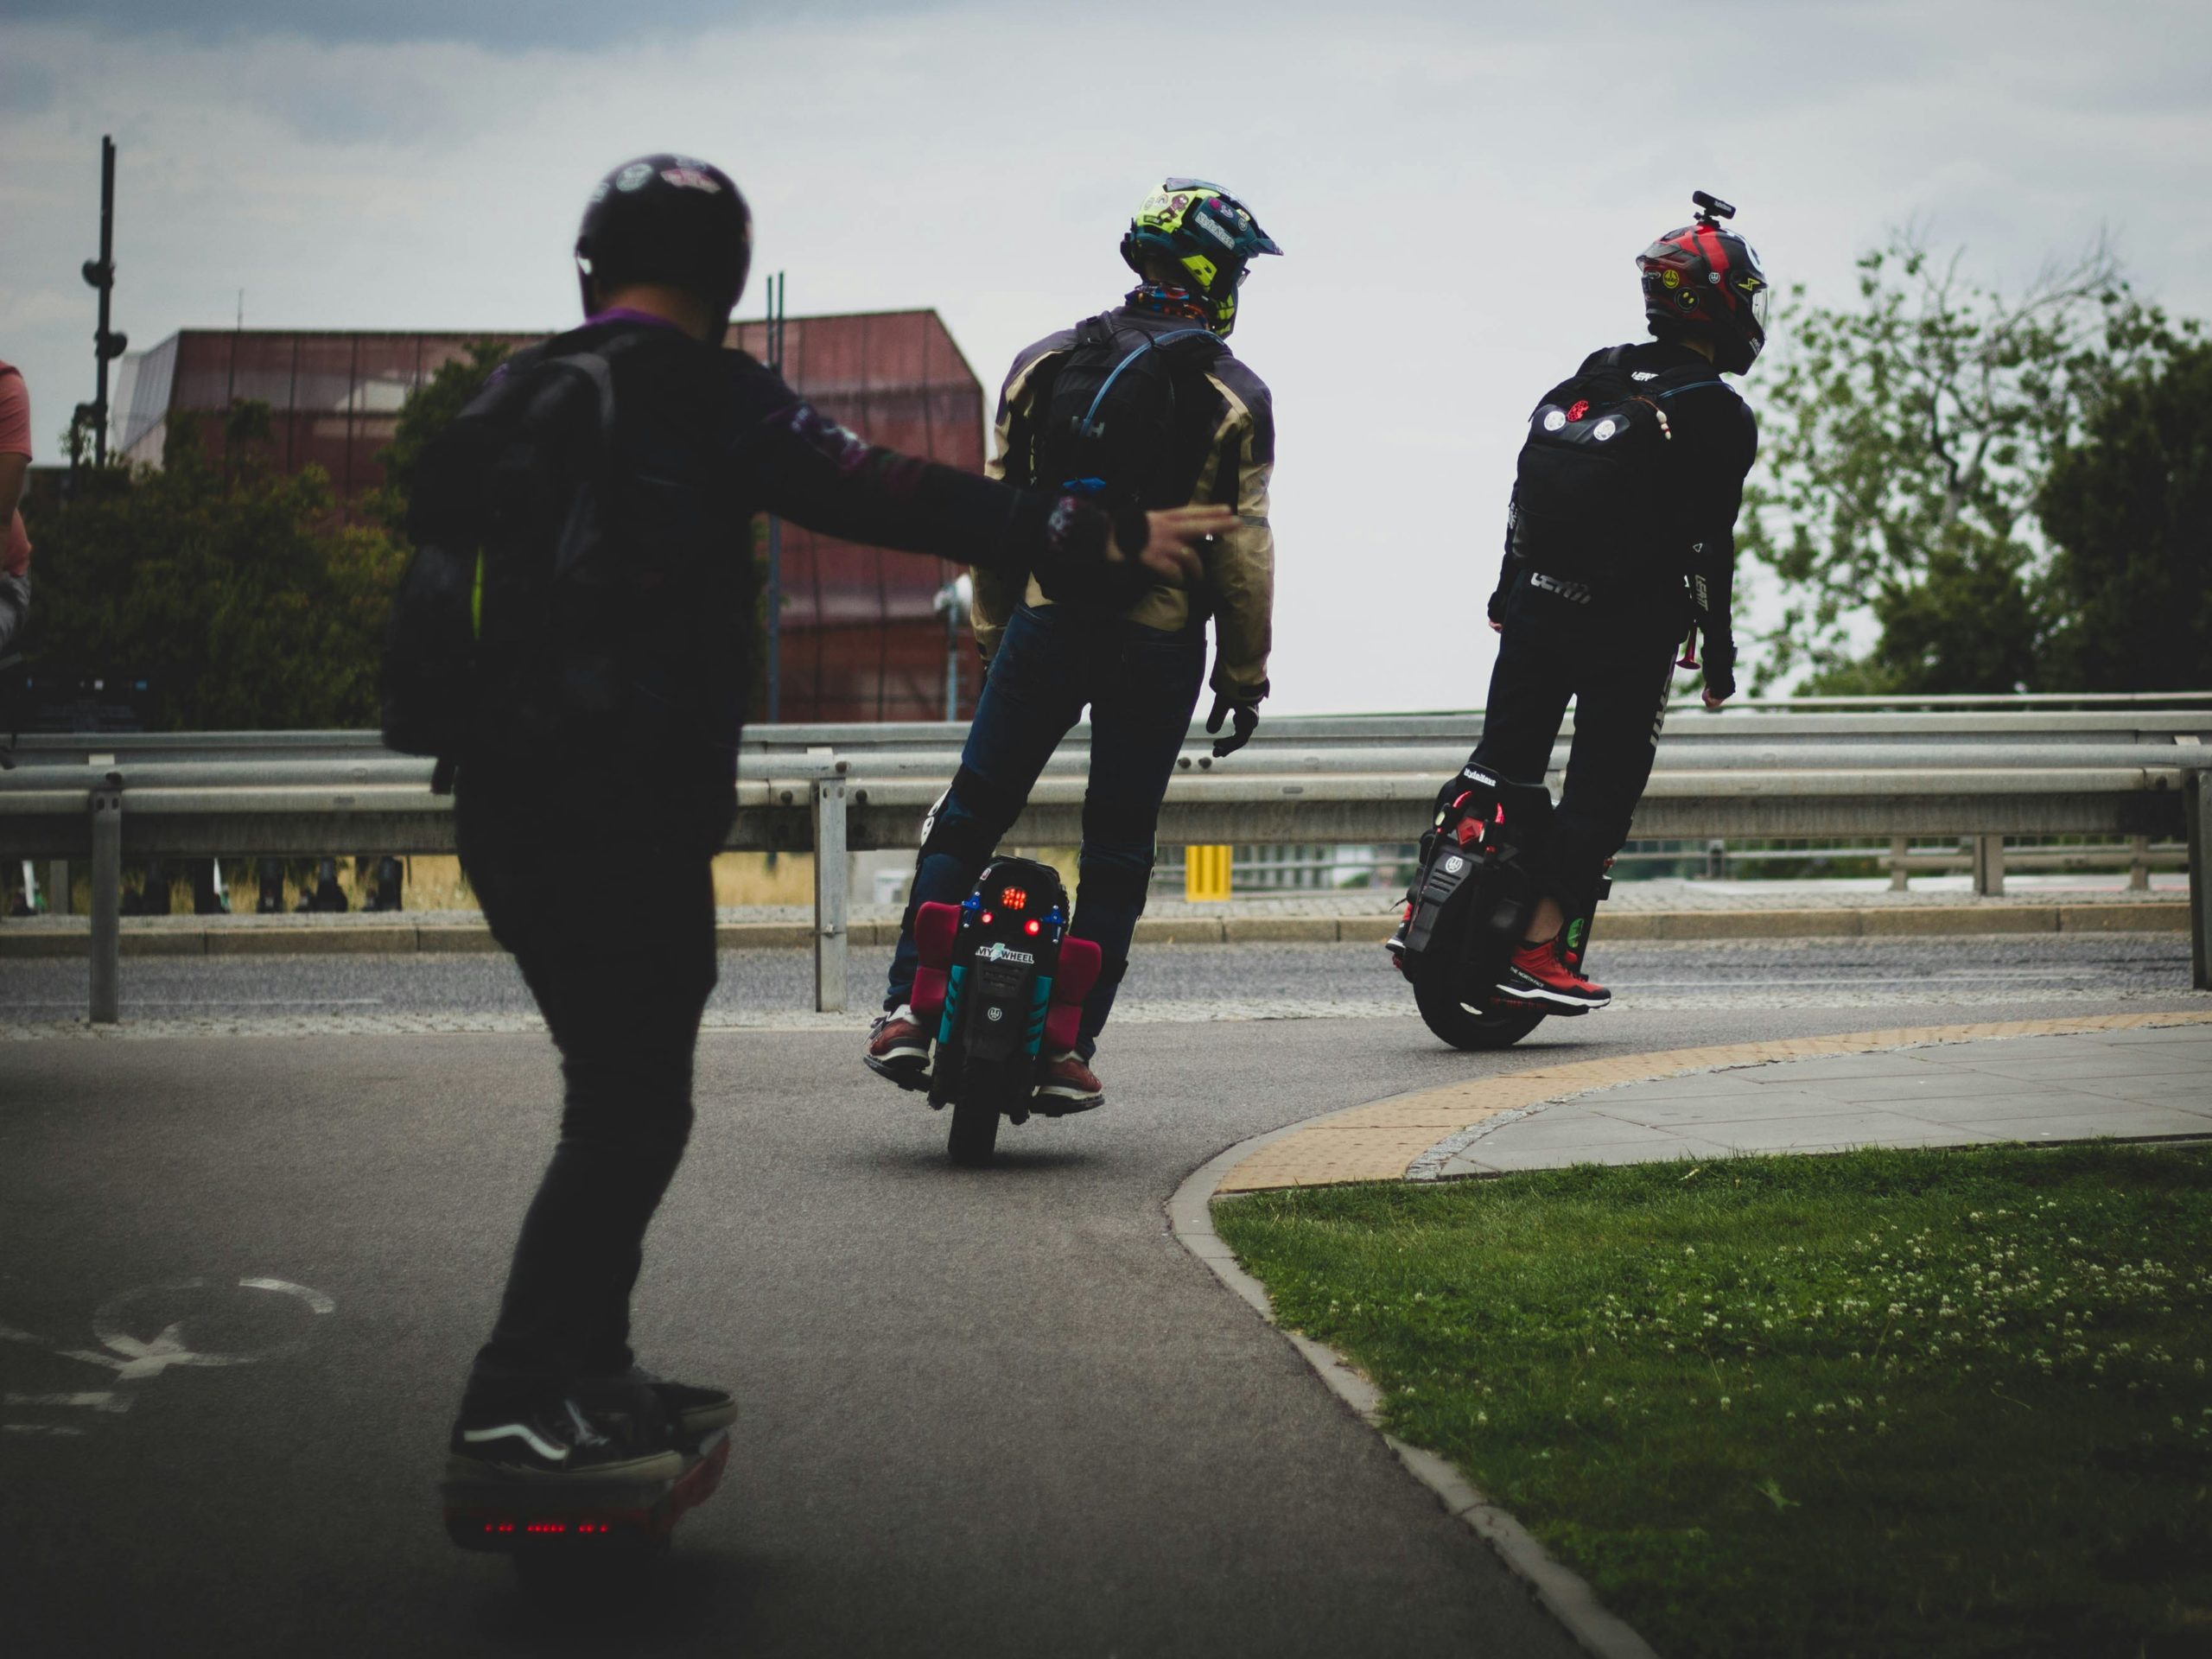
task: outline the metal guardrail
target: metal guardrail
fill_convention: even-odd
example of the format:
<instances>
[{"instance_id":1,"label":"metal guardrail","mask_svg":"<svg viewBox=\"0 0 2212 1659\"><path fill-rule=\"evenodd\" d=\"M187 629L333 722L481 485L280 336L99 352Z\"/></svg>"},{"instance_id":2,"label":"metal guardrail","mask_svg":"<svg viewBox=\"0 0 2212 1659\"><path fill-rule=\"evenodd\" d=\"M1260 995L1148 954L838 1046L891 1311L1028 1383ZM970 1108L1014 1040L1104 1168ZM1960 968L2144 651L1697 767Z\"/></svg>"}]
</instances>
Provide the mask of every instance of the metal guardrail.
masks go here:
<instances>
[{"instance_id":1,"label":"metal guardrail","mask_svg":"<svg viewBox=\"0 0 2212 1659\"><path fill-rule=\"evenodd\" d=\"M2212 889L2205 829L2212 816L2212 695L2187 709L2132 702L2089 709L1748 713L1681 720L1668 733L1630 834L1637 839L1975 836L1979 889L2001 882L2002 837L2013 835L2188 837L2196 984L2211 990ZM93 1019L115 1018L124 856L447 853L454 849L450 799L429 793L429 763L389 754L367 734L194 734L26 740L15 770L0 774L0 858L91 859ZM1166 793L1159 836L1171 844L1402 841L1425 818L1438 784L1463 763L1478 721L1465 715L1286 717L1239 753L1217 762L1203 745L1185 749ZM816 1004L842 1007L849 907L846 851L913 845L921 817L954 772L963 728L934 722L896 726L754 728L741 752L734 849L816 851ZM1088 730L1079 727L1044 772L1007 840L1029 846L1077 843L1086 781ZM1553 754L1554 789L1566 744Z\"/></svg>"}]
</instances>

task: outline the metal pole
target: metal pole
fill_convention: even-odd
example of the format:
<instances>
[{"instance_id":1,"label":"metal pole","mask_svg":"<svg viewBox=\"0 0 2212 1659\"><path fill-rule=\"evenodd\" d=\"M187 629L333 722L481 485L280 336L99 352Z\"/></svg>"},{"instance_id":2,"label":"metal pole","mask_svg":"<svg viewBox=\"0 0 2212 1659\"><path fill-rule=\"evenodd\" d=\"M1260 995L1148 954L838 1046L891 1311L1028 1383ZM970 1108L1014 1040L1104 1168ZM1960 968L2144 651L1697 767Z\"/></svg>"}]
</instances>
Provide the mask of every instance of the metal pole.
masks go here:
<instances>
[{"instance_id":1,"label":"metal pole","mask_svg":"<svg viewBox=\"0 0 2212 1659\"><path fill-rule=\"evenodd\" d=\"M103 137L102 148L99 250L97 260L84 265L83 276L99 293L96 338L96 393L92 411L95 467L105 465L109 418L108 393L110 361L125 348L127 338L111 332L111 295L114 277L113 235L116 149L111 137Z\"/></svg>"},{"instance_id":2,"label":"metal pole","mask_svg":"<svg viewBox=\"0 0 2212 1659\"><path fill-rule=\"evenodd\" d=\"M816 1006L818 1012L843 1012L845 1007L849 898L846 780L842 776L817 780L814 786Z\"/></svg>"},{"instance_id":3,"label":"metal pole","mask_svg":"<svg viewBox=\"0 0 2212 1659\"><path fill-rule=\"evenodd\" d=\"M1999 896L2004 892L2004 837L2000 835L1980 835L1974 837L1973 857L1973 887L1978 896Z\"/></svg>"},{"instance_id":4,"label":"metal pole","mask_svg":"<svg viewBox=\"0 0 2212 1659\"><path fill-rule=\"evenodd\" d=\"M48 880L48 914L65 915L71 913L73 901L71 887L72 880L69 863L67 860L54 860L49 864Z\"/></svg>"},{"instance_id":5,"label":"metal pole","mask_svg":"<svg viewBox=\"0 0 2212 1659\"><path fill-rule=\"evenodd\" d=\"M2184 802L2188 842L2192 970L2193 988L2212 991L2212 768L2184 773Z\"/></svg>"},{"instance_id":6,"label":"metal pole","mask_svg":"<svg viewBox=\"0 0 2212 1659\"><path fill-rule=\"evenodd\" d=\"M106 781L90 792L92 853L92 909L90 931L90 1020L92 1024L117 1023L119 1017L119 922L121 890L122 790L120 774L110 773Z\"/></svg>"}]
</instances>

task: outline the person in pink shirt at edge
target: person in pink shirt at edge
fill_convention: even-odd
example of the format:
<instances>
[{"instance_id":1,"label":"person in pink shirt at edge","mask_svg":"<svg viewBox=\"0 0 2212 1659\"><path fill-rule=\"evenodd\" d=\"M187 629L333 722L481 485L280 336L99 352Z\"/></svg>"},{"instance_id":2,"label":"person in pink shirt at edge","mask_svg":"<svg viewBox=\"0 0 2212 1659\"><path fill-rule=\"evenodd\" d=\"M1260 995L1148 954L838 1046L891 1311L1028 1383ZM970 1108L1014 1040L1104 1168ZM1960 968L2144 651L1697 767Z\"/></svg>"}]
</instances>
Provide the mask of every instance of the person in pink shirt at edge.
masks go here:
<instances>
[{"instance_id":1,"label":"person in pink shirt at edge","mask_svg":"<svg viewBox=\"0 0 2212 1659\"><path fill-rule=\"evenodd\" d=\"M31 423L29 395L21 374L13 365L0 360L0 525L4 525L4 535L0 535L0 655L7 654L22 626L29 603L29 569L32 548L18 507L31 455Z\"/></svg>"}]
</instances>

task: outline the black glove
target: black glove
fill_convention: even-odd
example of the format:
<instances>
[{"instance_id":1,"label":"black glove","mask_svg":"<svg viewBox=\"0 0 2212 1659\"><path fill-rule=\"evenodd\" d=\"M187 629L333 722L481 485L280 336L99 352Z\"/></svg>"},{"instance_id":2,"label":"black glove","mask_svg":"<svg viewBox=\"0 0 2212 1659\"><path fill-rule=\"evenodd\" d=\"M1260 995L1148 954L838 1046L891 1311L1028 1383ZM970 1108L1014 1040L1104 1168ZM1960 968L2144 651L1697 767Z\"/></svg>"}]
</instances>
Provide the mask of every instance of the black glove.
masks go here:
<instances>
[{"instance_id":1,"label":"black glove","mask_svg":"<svg viewBox=\"0 0 2212 1659\"><path fill-rule=\"evenodd\" d=\"M1232 718L1233 729L1230 735L1217 739L1211 748L1214 758L1223 758L1246 746L1260 720L1256 700L1236 701L1218 691L1205 728L1209 734L1219 733L1225 718Z\"/></svg>"},{"instance_id":2,"label":"black glove","mask_svg":"<svg viewBox=\"0 0 2212 1659\"><path fill-rule=\"evenodd\" d=\"M1737 689L1735 671L1736 647L1732 639L1717 639L1708 637L1703 644L1703 676L1705 694L1723 702L1735 695Z\"/></svg>"}]
</instances>

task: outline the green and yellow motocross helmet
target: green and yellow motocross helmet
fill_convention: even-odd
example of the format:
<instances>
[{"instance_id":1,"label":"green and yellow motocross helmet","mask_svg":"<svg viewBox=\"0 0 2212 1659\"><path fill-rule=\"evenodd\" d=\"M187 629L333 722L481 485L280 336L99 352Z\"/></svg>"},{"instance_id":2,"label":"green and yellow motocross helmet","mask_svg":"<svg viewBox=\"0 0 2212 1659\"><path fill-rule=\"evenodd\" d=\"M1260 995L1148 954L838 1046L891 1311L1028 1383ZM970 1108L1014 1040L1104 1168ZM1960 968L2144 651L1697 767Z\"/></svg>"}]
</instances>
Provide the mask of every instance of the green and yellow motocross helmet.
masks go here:
<instances>
[{"instance_id":1,"label":"green and yellow motocross helmet","mask_svg":"<svg viewBox=\"0 0 2212 1659\"><path fill-rule=\"evenodd\" d=\"M1147 256L1162 257L1190 274L1188 286L1206 308L1212 329L1225 337L1234 327L1239 289L1251 259L1259 255L1281 255L1281 250L1262 229L1249 210L1216 185L1198 179L1167 178L1156 187L1137 211L1121 244L1122 256L1134 271L1145 276Z\"/></svg>"}]
</instances>

